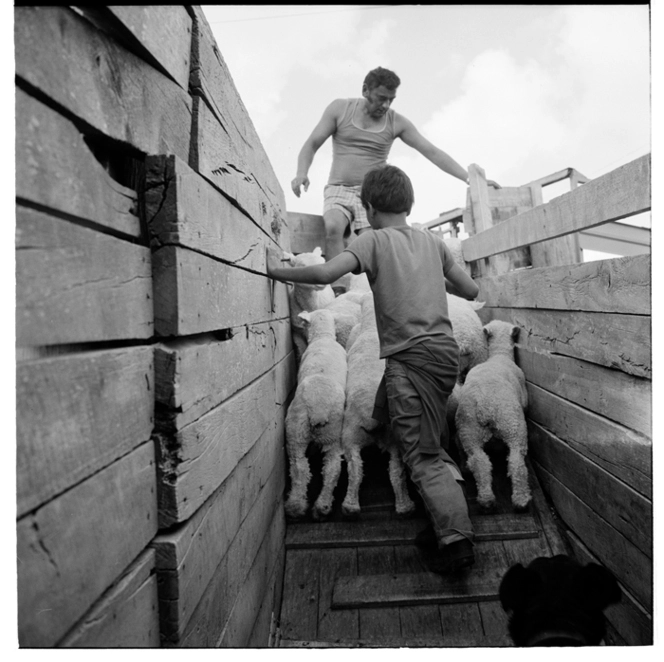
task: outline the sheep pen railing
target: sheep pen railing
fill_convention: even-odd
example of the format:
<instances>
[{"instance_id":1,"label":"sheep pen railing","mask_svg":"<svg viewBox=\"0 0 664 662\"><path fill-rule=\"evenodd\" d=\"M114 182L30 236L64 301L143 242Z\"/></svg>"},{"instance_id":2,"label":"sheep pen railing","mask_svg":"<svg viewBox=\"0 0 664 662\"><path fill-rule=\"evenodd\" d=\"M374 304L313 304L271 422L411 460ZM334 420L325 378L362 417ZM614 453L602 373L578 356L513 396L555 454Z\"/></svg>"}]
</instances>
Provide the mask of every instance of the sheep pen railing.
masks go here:
<instances>
[{"instance_id":1,"label":"sheep pen railing","mask_svg":"<svg viewBox=\"0 0 664 662\"><path fill-rule=\"evenodd\" d=\"M614 572L623 588L623 601L606 612L618 642L641 645L652 641L652 568L651 297L650 253L583 263L555 263L550 266L524 268L477 277L481 299L486 303L479 315L485 323L492 319L508 320L521 328L515 359L526 375L529 400L527 412L530 462L562 522L573 552L582 561L598 561ZM462 243L464 257L476 274L478 265L498 254L526 248L650 210L650 155L646 155L548 202L518 214L465 239Z\"/></svg>"}]
</instances>

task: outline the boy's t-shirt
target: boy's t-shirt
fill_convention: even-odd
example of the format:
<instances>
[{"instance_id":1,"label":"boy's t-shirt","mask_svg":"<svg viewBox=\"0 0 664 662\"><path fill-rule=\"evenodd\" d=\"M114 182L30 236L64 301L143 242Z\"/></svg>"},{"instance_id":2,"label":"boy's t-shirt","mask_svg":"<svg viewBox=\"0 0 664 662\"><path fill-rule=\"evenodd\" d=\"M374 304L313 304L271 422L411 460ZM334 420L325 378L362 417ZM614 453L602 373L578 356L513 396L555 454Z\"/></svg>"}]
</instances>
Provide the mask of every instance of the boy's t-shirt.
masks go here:
<instances>
[{"instance_id":1,"label":"boy's t-shirt","mask_svg":"<svg viewBox=\"0 0 664 662\"><path fill-rule=\"evenodd\" d=\"M454 258L441 238L432 233L406 225L366 231L357 237L345 250L353 254L358 259L360 266L356 273L366 272L374 297L377 328L380 341L380 359L414 346L425 339L443 335L453 337L452 326L449 318L444 278L454 263Z\"/></svg>"}]
</instances>

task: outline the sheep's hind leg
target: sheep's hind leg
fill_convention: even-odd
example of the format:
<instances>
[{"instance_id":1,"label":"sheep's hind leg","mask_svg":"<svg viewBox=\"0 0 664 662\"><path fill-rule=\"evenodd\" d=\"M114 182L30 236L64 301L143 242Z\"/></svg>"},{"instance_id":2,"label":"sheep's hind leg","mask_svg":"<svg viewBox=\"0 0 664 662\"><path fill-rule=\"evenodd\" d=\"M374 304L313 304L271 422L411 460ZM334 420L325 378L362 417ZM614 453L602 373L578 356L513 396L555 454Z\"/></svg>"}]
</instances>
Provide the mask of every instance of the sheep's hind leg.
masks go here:
<instances>
[{"instance_id":1,"label":"sheep's hind leg","mask_svg":"<svg viewBox=\"0 0 664 662\"><path fill-rule=\"evenodd\" d=\"M477 500L480 507L486 511L494 510L496 502L492 487L492 466L490 458L482 448L475 448L468 456L467 466L471 471L474 477L477 486L478 496Z\"/></svg>"},{"instance_id":2,"label":"sheep's hind leg","mask_svg":"<svg viewBox=\"0 0 664 662\"><path fill-rule=\"evenodd\" d=\"M521 511L526 509L532 498L529 483L528 471L525 462L525 454L520 447L515 447L508 442L509 447L508 466L508 475L511 479L512 489L511 501L514 508Z\"/></svg>"},{"instance_id":3,"label":"sheep's hind leg","mask_svg":"<svg viewBox=\"0 0 664 662\"><path fill-rule=\"evenodd\" d=\"M416 508L408 493L405 468L397 447L391 447L388 452L390 456L389 463L389 474L390 480L395 496L395 509L397 514L402 517L408 517L414 514Z\"/></svg>"},{"instance_id":4,"label":"sheep's hind leg","mask_svg":"<svg viewBox=\"0 0 664 662\"><path fill-rule=\"evenodd\" d=\"M324 452L324 456L322 474L323 472L323 485L320 493L312 510L312 516L314 520L321 520L329 516L333 507L334 490L337 485L341 471L341 464L343 455L342 450L340 445L336 445Z\"/></svg>"},{"instance_id":5,"label":"sheep's hind leg","mask_svg":"<svg viewBox=\"0 0 664 662\"><path fill-rule=\"evenodd\" d=\"M360 447L355 445L344 445L344 454L347 462L348 482L347 491L342 506L342 513L345 518L350 519L354 519L358 518L360 513L359 494L359 490L363 476L363 464L360 451Z\"/></svg>"},{"instance_id":6,"label":"sheep's hind leg","mask_svg":"<svg viewBox=\"0 0 664 662\"><path fill-rule=\"evenodd\" d=\"M291 486L289 494L285 504L285 510L286 516L290 519L300 519L305 516L308 508L307 495L307 491L311 476L311 472L308 459L305 454L306 448L295 445L288 445L288 452Z\"/></svg>"}]
</instances>

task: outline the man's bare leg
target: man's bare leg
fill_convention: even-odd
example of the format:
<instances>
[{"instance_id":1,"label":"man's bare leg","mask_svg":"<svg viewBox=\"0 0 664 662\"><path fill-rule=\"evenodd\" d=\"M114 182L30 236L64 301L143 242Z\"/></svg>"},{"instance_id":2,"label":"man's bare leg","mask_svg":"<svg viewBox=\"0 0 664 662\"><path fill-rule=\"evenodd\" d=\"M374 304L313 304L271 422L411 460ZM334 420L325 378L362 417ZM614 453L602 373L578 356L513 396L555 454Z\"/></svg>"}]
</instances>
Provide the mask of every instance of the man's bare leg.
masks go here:
<instances>
[{"instance_id":1,"label":"man's bare leg","mask_svg":"<svg viewBox=\"0 0 664 662\"><path fill-rule=\"evenodd\" d=\"M325 258L327 262L343 251L345 247L344 234L350 234L349 221L343 213L337 210L331 210L324 213L323 217L325 228ZM345 276L331 284L337 295L342 289L348 290L349 276Z\"/></svg>"}]
</instances>

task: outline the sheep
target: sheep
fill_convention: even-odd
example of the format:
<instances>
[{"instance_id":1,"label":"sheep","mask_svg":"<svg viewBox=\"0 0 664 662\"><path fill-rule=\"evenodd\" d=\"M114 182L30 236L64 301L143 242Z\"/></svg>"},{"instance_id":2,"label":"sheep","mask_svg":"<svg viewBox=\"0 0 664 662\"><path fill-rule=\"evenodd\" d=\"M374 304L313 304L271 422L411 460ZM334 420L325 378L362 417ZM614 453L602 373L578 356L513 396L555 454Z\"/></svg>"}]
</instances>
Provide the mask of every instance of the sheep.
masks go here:
<instances>
[{"instance_id":1,"label":"sheep","mask_svg":"<svg viewBox=\"0 0 664 662\"><path fill-rule=\"evenodd\" d=\"M312 519L319 520L328 516L332 510L333 492L340 476L342 461L341 435L344 411L347 370L346 351L336 340L333 313L325 308L310 312L303 311L300 316L308 330L308 344L302 358L298 373L298 383L294 397L285 418L286 443L289 463L291 486L285 506L286 515L291 519L303 518L307 511L307 491L311 476L308 459L305 454L310 443L318 444L323 454L323 487L312 509Z\"/></svg>"},{"instance_id":2,"label":"sheep","mask_svg":"<svg viewBox=\"0 0 664 662\"><path fill-rule=\"evenodd\" d=\"M460 297L447 293L448 313L452 326L453 334L459 348L459 371L458 382L462 384L468 371L476 365L485 361L488 355L486 339L482 329L482 323L476 311L484 307L484 302L469 301Z\"/></svg>"},{"instance_id":3,"label":"sheep","mask_svg":"<svg viewBox=\"0 0 664 662\"><path fill-rule=\"evenodd\" d=\"M336 298L330 285L315 285L299 283L294 283L290 289L289 296L291 327L292 338L298 366L307 345L307 336L302 318L298 314L303 311L313 311L326 306ZM288 260L291 265L296 267L307 266L324 263L325 261L320 247L316 247L312 252L295 255L288 253L284 253L284 260Z\"/></svg>"},{"instance_id":4,"label":"sheep","mask_svg":"<svg viewBox=\"0 0 664 662\"><path fill-rule=\"evenodd\" d=\"M467 465L473 474L478 488L478 504L485 509L492 509L496 504L491 482L491 461L483 448L492 437L500 438L509 448L508 465L508 475L511 479L512 489L511 501L516 510L524 510L531 499L525 456L527 452L527 430L524 413L528 401L524 373L514 362L514 342L518 336L519 328L503 321L495 320L488 323L483 329L487 337L489 357L485 362L475 366L468 373L458 396L458 404L455 419L458 440L467 456Z\"/></svg>"},{"instance_id":5,"label":"sheep","mask_svg":"<svg viewBox=\"0 0 664 662\"><path fill-rule=\"evenodd\" d=\"M362 298L362 315L356 339L348 351L348 374L346 386L346 399L342 435L342 444L348 472L348 487L342 506L342 514L348 518L355 518L360 514L359 491L363 476L362 448L376 443L380 449L389 453L389 470L390 480L395 496L395 509L400 516L407 516L414 512L415 506L408 494L404 465L397 446L385 429L372 416L374 401L378 387L383 375L385 361L379 358L379 343L375 317L373 295L369 293Z\"/></svg>"},{"instance_id":6,"label":"sheep","mask_svg":"<svg viewBox=\"0 0 664 662\"><path fill-rule=\"evenodd\" d=\"M361 313L361 300L366 293L371 292L370 286L365 272L358 275L351 274L350 281L350 289L345 293L340 295L330 304L327 307L335 311L335 321L337 329L337 340L348 350L352 342L348 342L353 332L353 328L357 326L357 328L352 336L353 341L359 332L359 324Z\"/></svg>"},{"instance_id":7,"label":"sheep","mask_svg":"<svg viewBox=\"0 0 664 662\"><path fill-rule=\"evenodd\" d=\"M509 633L516 647L599 645L605 635L606 621L603 612L610 604L618 603L621 599L621 590L613 574L601 565L592 562L583 566L573 558L563 554L550 557L537 557L526 567L518 563L510 567L503 577L499 587L499 596L502 607L509 615Z\"/></svg>"},{"instance_id":8,"label":"sheep","mask_svg":"<svg viewBox=\"0 0 664 662\"><path fill-rule=\"evenodd\" d=\"M450 250L455 261L470 277L471 275L470 265L465 260L463 256L462 245L462 240L457 237L445 237L443 240L444 242Z\"/></svg>"}]
</instances>

